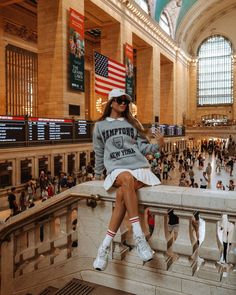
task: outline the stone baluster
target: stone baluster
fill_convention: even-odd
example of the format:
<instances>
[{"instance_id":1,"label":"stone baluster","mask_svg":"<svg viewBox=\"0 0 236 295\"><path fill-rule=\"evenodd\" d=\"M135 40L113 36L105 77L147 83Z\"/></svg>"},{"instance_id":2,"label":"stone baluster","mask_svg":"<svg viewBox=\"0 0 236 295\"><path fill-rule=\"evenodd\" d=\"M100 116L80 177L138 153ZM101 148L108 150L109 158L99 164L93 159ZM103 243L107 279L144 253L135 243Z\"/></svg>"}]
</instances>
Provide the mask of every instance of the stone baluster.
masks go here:
<instances>
[{"instance_id":1,"label":"stone baluster","mask_svg":"<svg viewBox=\"0 0 236 295\"><path fill-rule=\"evenodd\" d=\"M63 261L67 259L68 250L67 249L67 208L65 208L55 213L55 217L57 216L58 221L57 224L58 228L57 229L57 237L54 241L54 245L55 249L54 254L54 263Z\"/></svg>"},{"instance_id":2,"label":"stone baluster","mask_svg":"<svg viewBox=\"0 0 236 295\"><path fill-rule=\"evenodd\" d=\"M172 271L175 272L188 275L193 275L197 268L197 260L193 255L197 248L197 241L193 237L192 218L192 214L188 212L179 211L175 210L175 214L179 217L179 230L177 238L173 244L173 251L178 254L177 259L173 262L172 267Z\"/></svg>"},{"instance_id":3,"label":"stone baluster","mask_svg":"<svg viewBox=\"0 0 236 295\"><path fill-rule=\"evenodd\" d=\"M36 244L39 257L36 265L37 265L37 269L39 269L50 265L50 254L48 253L51 253L51 235L50 226L51 222L50 219L45 219L38 224L36 228Z\"/></svg>"},{"instance_id":4,"label":"stone baluster","mask_svg":"<svg viewBox=\"0 0 236 295\"><path fill-rule=\"evenodd\" d=\"M28 273L29 273L35 270L35 264L37 257L36 249L35 244L35 223L33 222L28 225L23 227L23 231L25 234L25 241L27 244L25 245L25 249L22 253L23 265L22 271L23 269L23 274Z\"/></svg>"},{"instance_id":5,"label":"stone baluster","mask_svg":"<svg viewBox=\"0 0 236 295\"><path fill-rule=\"evenodd\" d=\"M22 270L24 266L23 262L23 258L22 254L27 248L27 232L24 232L21 227L21 229L16 230L14 237L15 255L14 259L15 269L15 275L16 277L22 275L23 270Z\"/></svg>"},{"instance_id":6,"label":"stone baluster","mask_svg":"<svg viewBox=\"0 0 236 295\"><path fill-rule=\"evenodd\" d=\"M149 265L159 269L167 270L172 262L172 257L169 255L167 253L171 244L171 236L168 232L166 226L167 226L166 217L167 211L162 209L157 210L153 209L155 210L150 210L150 212L155 214L155 225L153 233L149 240L149 243L152 249L156 251L156 252L152 261L148 263Z\"/></svg>"},{"instance_id":7,"label":"stone baluster","mask_svg":"<svg viewBox=\"0 0 236 295\"><path fill-rule=\"evenodd\" d=\"M220 260L221 254L220 244L217 231L217 220L216 216L208 214L201 214L201 216L205 221L205 234L204 239L202 243L199 248L199 256L204 259L199 268L197 272L197 277L216 281L220 281L222 277L222 268L219 264L218 266L216 262Z\"/></svg>"}]
</instances>

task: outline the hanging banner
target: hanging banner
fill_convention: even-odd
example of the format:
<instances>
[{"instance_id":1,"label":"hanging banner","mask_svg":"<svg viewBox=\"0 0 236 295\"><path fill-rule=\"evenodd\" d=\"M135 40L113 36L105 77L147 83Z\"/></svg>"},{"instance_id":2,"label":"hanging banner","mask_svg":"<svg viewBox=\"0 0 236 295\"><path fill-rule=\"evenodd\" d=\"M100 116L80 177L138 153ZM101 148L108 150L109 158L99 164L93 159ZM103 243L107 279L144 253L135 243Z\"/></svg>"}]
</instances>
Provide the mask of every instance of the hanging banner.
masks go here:
<instances>
[{"instance_id":1,"label":"hanging banner","mask_svg":"<svg viewBox=\"0 0 236 295\"><path fill-rule=\"evenodd\" d=\"M84 16L79 13L71 8L70 7L69 24L69 51L70 49L69 58L69 63L70 87L77 90L84 92L84 51L85 53L84 44Z\"/></svg>"},{"instance_id":2,"label":"hanging banner","mask_svg":"<svg viewBox=\"0 0 236 295\"><path fill-rule=\"evenodd\" d=\"M130 95L133 99L134 95L134 72L133 55L133 47L130 45L126 43L125 46L125 59L126 77L126 93Z\"/></svg>"}]
</instances>

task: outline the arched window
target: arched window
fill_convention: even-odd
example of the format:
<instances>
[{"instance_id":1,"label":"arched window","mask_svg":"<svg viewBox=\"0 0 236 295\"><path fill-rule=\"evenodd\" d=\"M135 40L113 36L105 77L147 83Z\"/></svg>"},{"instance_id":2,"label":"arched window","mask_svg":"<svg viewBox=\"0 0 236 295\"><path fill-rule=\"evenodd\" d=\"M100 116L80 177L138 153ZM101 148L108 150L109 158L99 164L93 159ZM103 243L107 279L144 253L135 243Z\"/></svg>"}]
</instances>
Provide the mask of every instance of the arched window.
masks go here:
<instances>
[{"instance_id":1,"label":"arched window","mask_svg":"<svg viewBox=\"0 0 236 295\"><path fill-rule=\"evenodd\" d=\"M198 50L198 57L197 80L197 102L198 106L233 104L233 82L232 59L232 46L230 41L222 36L216 35L210 37L201 44Z\"/></svg>"},{"instance_id":2,"label":"arched window","mask_svg":"<svg viewBox=\"0 0 236 295\"><path fill-rule=\"evenodd\" d=\"M166 12L162 12L162 15L161 13L159 24L164 31L170 36L171 36L171 32L170 23L168 18Z\"/></svg>"}]
</instances>

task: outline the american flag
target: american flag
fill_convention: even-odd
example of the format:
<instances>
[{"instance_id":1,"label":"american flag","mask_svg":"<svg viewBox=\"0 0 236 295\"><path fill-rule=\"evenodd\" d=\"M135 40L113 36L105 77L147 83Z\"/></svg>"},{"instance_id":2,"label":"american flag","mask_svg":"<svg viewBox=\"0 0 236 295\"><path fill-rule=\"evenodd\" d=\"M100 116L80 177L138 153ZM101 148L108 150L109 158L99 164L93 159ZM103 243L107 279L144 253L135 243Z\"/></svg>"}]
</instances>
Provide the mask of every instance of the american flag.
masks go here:
<instances>
[{"instance_id":1,"label":"american flag","mask_svg":"<svg viewBox=\"0 0 236 295\"><path fill-rule=\"evenodd\" d=\"M126 84L126 76L125 65L117 62L97 52L95 52L95 92L99 94L107 96L107 95L112 89L117 88L125 90Z\"/></svg>"}]
</instances>

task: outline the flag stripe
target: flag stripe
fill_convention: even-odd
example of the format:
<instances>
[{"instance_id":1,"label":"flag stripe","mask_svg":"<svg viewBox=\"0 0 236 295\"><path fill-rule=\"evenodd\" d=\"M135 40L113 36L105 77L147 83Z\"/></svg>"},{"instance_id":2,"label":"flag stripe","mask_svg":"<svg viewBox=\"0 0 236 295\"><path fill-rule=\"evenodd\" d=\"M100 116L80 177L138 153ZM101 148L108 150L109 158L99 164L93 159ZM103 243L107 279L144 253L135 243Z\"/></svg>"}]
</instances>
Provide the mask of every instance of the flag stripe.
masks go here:
<instances>
[{"instance_id":1,"label":"flag stripe","mask_svg":"<svg viewBox=\"0 0 236 295\"><path fill-rule=\"evenodd\" d=\"M98 94L105 96L110 92L108 91L104 91L103 93L101 89L97 90L95 87L95 92Z\"/></svg>"},{"instance_id":2,"label":"flag stripe","mask_svg":"<svg viewBox=\"0 0 236 295\"><path fill-rule=\"evenodd\" d=\"M95 83L99 84L102 83L105 85L110 86L110 85L114 87L122 87L122 90L125 86L124 83L123 83L120 81L114 81L114 79L105 78L95 75Z\"/></svg>"},{"instance_id":3,"label":"flag stripe","mask_svg":"<svg viewBox=\"0 0 236 295\"><path fill-rule=\"evenodd\" d=\"M126 82L126 76L125 65L110 59L107 57L97 52L96 51L94 55L95 61L95 92L99 94L106 95L107 95L109 91L115 88L117 88L125 90Z\"/></svg>"},{"instance_id":4,"label":"flag stripe","mask_svg":"<svg viewBox=\"0 0 236 295\"><path fill-rule=\"evenodd\" d=\"M119 71L117 74L117 72L110 69L109 70L109 77L113 77L111 76L118 77L116 78L123 81L125 77L124 76L119 74Z\"/></svg>"},{"instance_id":5,"label":"flag stripe","mask_svg":"<svg viewBox=\"0 0 236 295\"><path fill-rule=\"evenodd\" d=\"M124 68L119 67L115 66L112 64L108 62L109 68L110 69L114 69L120 72L121 74L122 72L124 77L125 76L125 72Z\"/></svg>"}]
</instances>

